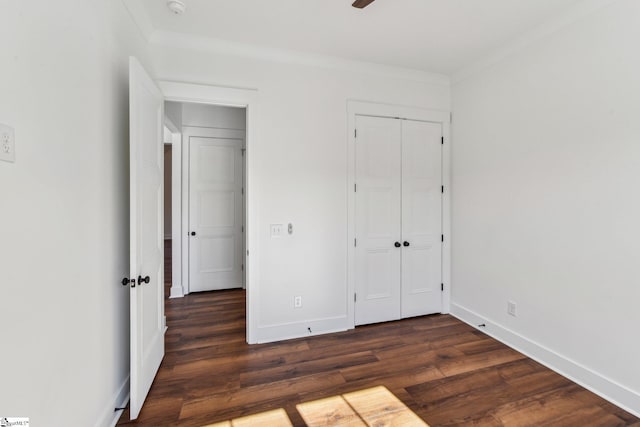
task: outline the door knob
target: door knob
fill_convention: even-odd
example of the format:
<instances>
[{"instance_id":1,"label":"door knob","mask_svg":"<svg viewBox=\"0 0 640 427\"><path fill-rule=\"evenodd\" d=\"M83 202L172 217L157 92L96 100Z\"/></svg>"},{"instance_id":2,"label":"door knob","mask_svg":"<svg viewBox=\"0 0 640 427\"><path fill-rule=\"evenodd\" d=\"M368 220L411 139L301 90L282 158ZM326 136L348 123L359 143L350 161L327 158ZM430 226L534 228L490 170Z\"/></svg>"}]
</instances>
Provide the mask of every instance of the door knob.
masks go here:
<instances>
[{"instance_id":1,"label":"door knob","mask_svg":"<svg viewBox=\"0 0 640 427\"><path fill-rule=\"evenodd\" d=\"M410 243L408 241L404 241L403 244L403 246L408 247L410 246Z\"/></svg>"},{"instance_id":2,"label":"door knob","mask_svg":"<svg viewBox=\"0 0 640 427\"><path fill-rule=\"evenodd\" d=\"M189 234L192 236L196 236L196 232L194 231L193 231Z\"/></svg>"},{"instance_id":3,"label":"door knob","mask_svg":"<svg viewBox=\"0 0 640 427\"><path fill-rule=\"evenodd\" d=\"M122 286L126 286L131 282L135 282L135 280L131 280L127 277L123 278L121 282Z\"/></svg>"},{"instance_id":4,"label":"door knob","mask_svg":"<svg viewBox=\"0 0 640 427\"><path fill-rule=\"evenodd\" d=\"M395 242L394 245L396 248L400 248L401 246L400 242Z\"/></svg>"},{"instance_id":5,"label":"door knob","mask_svg":"<svg viewBox=\"0 0 640 427\"><path fill-rule=\"evenodd\" d=\"M143 283L147 284L150 283L150 278L151 277L147 276L143 278L142 276L138 276L137 283L138 281L138 285L141 285Z\"/></svg>"}]
</instances>

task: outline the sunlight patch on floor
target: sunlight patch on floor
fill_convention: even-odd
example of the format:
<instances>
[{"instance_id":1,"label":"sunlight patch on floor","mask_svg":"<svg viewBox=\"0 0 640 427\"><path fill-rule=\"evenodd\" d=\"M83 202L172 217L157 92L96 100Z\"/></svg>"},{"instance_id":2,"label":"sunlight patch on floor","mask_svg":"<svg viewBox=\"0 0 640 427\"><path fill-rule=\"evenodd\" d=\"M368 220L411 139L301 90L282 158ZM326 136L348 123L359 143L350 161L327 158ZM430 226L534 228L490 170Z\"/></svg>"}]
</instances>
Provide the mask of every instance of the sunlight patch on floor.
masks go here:
<instances>
[{"instance_id":1,"label":"sunlight patch on floor","mask_svg":"<svg viewBox=\"0 0 640 427\"><path fill-rule=\"evenodd\" d=\"M279 409L270 411L231 420L209 425L204 427L254 427L258 426L285 427L293 427L284 409Z\"/></svg>"},{"instance_id":2,"label":"sunlight patch on floor","mask_svg":"<svg viewBox=\"0 0 640 427\"><path fill-rule=\"evenodd\" d=\"M304 420L308 427L365 427L369 426L384 427L430 427L385 387L380 386L372 388L295 405L298 411ZM291 427L292 424L284 409L279 409L210 425L204 427L247 427L252 426Z\"/></svg>"},{"instance_id":3,"label":"sunlight patch on floor","mask_svg":"<svg viewBox=\"0 0 640 427\"><path fill-rule=\"evenodd\" d=\"M301 404L296 406L304 420L309 427L333 426L348 427L372 426L381 427L407 426L416 427L429 427L426 423L422 420L385 387L381 386L372 388Z\"/></svg>"}]
</instances>

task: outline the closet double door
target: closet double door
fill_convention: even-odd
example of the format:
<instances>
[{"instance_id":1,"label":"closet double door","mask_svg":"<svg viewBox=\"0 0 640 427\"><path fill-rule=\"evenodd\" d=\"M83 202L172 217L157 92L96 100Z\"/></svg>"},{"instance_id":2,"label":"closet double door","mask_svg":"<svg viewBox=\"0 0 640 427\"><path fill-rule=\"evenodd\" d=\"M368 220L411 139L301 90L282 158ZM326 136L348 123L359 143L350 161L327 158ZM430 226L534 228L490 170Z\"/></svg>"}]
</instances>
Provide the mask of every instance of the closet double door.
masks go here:
<instances>
[{"instance_id":1,"label":"closet double door","mask_svg":"<svg viewBox=\"0 0 640 427\"><path fill-rule=\"evenodd\" d=\"M356 116L355 209L355 292L355 325L382 322L441 312L442 308L441 274L442 244L442 165L442 125L437 123L365 116Z\"/></svg>"}]
</instances>

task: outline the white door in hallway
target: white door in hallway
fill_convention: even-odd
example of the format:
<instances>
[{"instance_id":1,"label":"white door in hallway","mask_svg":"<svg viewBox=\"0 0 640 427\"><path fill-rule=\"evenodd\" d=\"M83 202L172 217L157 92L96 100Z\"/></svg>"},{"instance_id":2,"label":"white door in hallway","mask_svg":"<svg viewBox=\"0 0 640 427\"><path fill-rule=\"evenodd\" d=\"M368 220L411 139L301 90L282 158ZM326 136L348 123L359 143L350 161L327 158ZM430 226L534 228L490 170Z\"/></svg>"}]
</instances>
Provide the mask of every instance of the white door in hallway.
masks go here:
<instances>
[{"instance_id":1,"label":"white door in hallway","mask_svg":"<svg viewBox=\"0 0 640 427\"><path fill-rule=\"evenodd\" d=\"M208 291L243 287L244 283L244 189L244 161L243 157L244 140L235 138L209 137L188 135L190 167L189 179L189 292ZM205 130L198 130L201 135Z\"/></svg>"},{"instance_id":2,"label":"white door in hallway","mask_svg":"<svg viewBox=\"0 0 640 427\"><path fill-rule=\"evenodd\" d=\"M137 418L157 372L164 355L164 300L163 253L164 249L163 198L163 147L162 140L164 99L160 91L141 65L134 57L130 61L130 268L130 416L132 420Z\"/></svg>"},{"instance_id":3,"label":"white door in hallway","mask_svg":"<svg viewBox=\"0 0 640 427\"><path fill-rule=\"evenodd\" d=\"M402 318L442 312L441 270L441 234L442 227L441 182L441 152L442 124L403 120L402 125L402 296Z\"/></svg>"},{"instance_id":4,"label":"white door in hallway","mask_svg":"<svg viewBox=\"0 0 640 427\"><path fill-rule=\"evenodd\" d=\"M356 293L355 316L355 324L358 325L399 319L401 314L401 189L401 121L396 119L358 116L356 120L357 135L356 142L356 200L355 213L356 217L355 286Z\"/></svg>"}]
</instances>

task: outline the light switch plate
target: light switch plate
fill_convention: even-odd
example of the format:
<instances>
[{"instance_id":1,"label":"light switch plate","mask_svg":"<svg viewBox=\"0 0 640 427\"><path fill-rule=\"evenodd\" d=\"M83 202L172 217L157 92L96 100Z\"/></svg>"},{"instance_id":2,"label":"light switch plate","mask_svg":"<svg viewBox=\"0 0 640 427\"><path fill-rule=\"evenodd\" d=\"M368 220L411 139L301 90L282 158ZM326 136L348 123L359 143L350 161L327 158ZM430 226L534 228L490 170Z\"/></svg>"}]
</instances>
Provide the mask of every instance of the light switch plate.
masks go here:
<instances>
[{"instance_id":1,"label":"light switch plate","mask_svg":"<svg viewBox=\"0 0 640 427\"><path fill-rule=\"evenodd\" d=\"M271 237L282 237L283 230L284 226L283 224L271 224L270 229L270 233Z\"/></svg>"},{"instance_id":2,"label":"light switch plate","mask_svg":"<svg viewBox=\"0 0 640 427\"><path fill-rule=\"evenodd\" d=\"M14 129L7 125L0 123L0 160L11 162L15 162L15 136Z\"/></svg>"}]
</instances>

